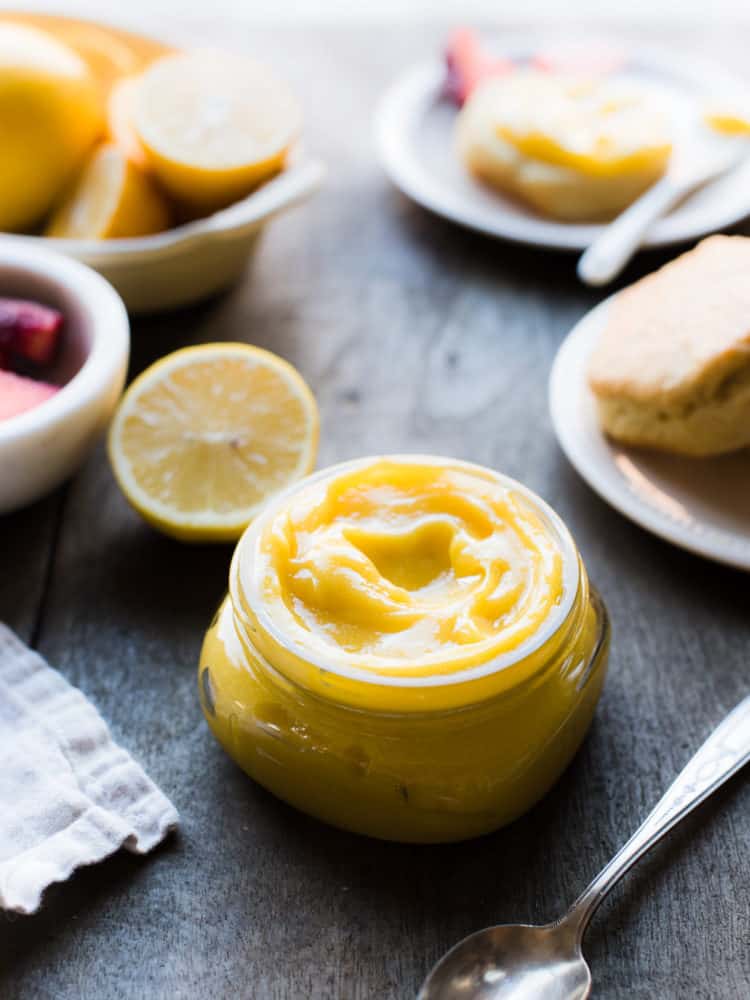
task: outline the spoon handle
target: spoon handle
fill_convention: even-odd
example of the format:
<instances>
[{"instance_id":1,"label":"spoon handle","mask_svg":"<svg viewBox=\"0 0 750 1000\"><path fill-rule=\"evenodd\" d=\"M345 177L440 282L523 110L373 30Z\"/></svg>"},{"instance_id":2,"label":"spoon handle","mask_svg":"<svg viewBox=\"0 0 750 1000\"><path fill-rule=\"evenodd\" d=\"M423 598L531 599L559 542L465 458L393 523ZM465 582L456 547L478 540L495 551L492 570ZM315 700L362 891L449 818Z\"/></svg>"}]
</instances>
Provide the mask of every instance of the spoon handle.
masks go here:
<instances>
[{"instance_id":1,"label":"spoon handle","mask_svg":"<svg viewBox=\"0 0 750 1000\"><path fill-rule=\"evenodd\" d=\"M747 696L717 727L691 759L640 827L576 901L561 922L575 929L579 942L592 915L607 893L632 866L690 812L707 798L750 760L750 696Z\"/></svg>"},{"instance_id":2,"label":"spoon handle","mask_svg":"<svg viewBox=\"0 0 750 1000\"><path fill-rule=\"evenodd\" d=\"M577 272L581 281L590 286L600 286L608 283L618 276L641 245L646 232L654 222L667 212L684 193L683 189L675 184L670 176L666 175L651 187L604 229L600 236L589 246L578 261Z\"/></svg>"}]
</instances>

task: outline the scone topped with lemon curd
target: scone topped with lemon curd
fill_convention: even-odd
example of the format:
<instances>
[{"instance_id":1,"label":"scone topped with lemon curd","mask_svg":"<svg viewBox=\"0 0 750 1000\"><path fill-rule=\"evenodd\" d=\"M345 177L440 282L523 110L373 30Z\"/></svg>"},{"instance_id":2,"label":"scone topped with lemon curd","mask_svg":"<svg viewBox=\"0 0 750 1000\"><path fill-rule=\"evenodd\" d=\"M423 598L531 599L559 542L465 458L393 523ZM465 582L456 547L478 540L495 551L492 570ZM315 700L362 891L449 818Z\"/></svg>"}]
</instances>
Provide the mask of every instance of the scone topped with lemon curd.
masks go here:
<instances>
[{"instance_id":1,"label":"scone topped with lemon curd","mask_svg":"<svg viewBox=\"0 0 750 1000\"><path fill-rule=\"evenodd\" d=\"M750 238L714 236L619 294L611 306L603 333L590 361L589 378L603 428L614 440L694 456L709 456L750 446Z\"/></svg>"},{"instance_id":2,"label":"scone topped with lemon curd","mask_svg":"<svg viewBox=\"0 0 750 1000\"><path fill-rule=\"evenodd\" d=\"M610 79L587 80L575 76L521 69L502 78L486 80L476 88L458 116L457 137L459 156L478 179L523 201L545 215L565 221L592 221L610 218L619 213L665 172L671 152L670 123L645 92Z\"/></svg>"}]
</instances>

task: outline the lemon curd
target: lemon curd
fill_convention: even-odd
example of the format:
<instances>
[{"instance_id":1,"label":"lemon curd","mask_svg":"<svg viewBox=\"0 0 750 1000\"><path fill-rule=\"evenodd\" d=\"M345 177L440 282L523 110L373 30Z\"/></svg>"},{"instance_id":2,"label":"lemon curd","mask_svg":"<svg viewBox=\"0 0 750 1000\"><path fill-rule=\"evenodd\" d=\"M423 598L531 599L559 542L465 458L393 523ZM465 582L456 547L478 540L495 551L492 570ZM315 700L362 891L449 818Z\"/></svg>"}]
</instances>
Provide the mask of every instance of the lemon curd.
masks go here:
<instances>
[{"instance_id":1,"label":"lemon curd","mask_svg":"<svg viewBox=\"0 0 750 1000\"><path fill-rule=\"evenodd\" d=\"M746 105L736 101L732 103L718 104L708 108L704 113L703 119L706 125L714 131L727 136L738 136L745 137L750 136L750 108Z\"/></svg>"},{"instance_id":2,"label":"lemon curd","mask_svg":"<svg viewBox=\"0 0 750 1000\"><path fill-rule=\"evenodd\" d=\"M546 792L577 750L592 717L606 669L608 630L605 610L593 591L567 528L541 500L519 484L487 469L454 460L418 456L360 459L308 477L270 504L243 535L233 557L229 592L206 636L198 672L203 711L217 739L247 773L284 800L337 826L386 839L427 842L457 840L485 833L514 819Z\"/></svg>"},{"instance_id":3,"label":"lemon curd","mask_svg":"<svg viewBox=\"0 0 750 1000\"><path fill-rule=\"evenodd\" d=\"M663 119L639 94L616 88L611 84L544 74L529 74L507 85L495 105L497 134L516 147L520 153L528 158L594 175L624 175L652 167L655 172L664 170L671 151L671 144Z\"/></svg>"}]
</instances>

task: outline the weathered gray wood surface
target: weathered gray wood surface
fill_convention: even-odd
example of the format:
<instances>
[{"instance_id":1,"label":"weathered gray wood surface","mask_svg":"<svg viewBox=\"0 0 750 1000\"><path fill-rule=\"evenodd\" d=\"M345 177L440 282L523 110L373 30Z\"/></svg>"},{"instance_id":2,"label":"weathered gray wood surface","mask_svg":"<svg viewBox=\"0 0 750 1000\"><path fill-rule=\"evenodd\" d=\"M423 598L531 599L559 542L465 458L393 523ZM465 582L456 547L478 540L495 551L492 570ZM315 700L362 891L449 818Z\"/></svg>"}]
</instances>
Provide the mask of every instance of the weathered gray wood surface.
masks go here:
<instances>
[{"instance_id":1,"label":"weathered gray wood surface","mask_svg":"<svg viewBox=\"0 0 750 1000\"><path fill-rule=\"evenodd\" d=\"M183 816L180 835L145 861L121 854L51 890L38 917L0 916L0 997L4 1000L172 1000L176 998L399 1000L413 996L424 973L441 952L471 930L496 921L543 920L559 913L623 841L708 731L749 688L750 582L746 576L701 561L654 539L603 505L572 472L555 444L546 412L546 380L553 356L566 331L597 299L575 283L573 259L504 246L453 228L413 207L388 186L373 156L369 120L377 95L401 66L434 50L439 32L290 32L240 37L229 26L207 25L206 36L259 50L286 72L307 97L309 145L330 161L330 181L316 202L275 223L245 284L217 301L176 316L135 323L133 372L180 344L216 339L245 339L277 351L299 366L319 396L323 419L320 464L375 451L422 450L456 455L498 467L540 491L569 523L614 618L611 673L591 735L567 774L542 804L508 830L466 845L424 848L371 842L324 827L282 805L241 775L212 740L198 710L194 674L201 636L225 585L230 549L181 546L154 533L125 507L100 449L66 490L28 511L0 520L0 617L16 627L96 703L120 739L173 798ZM727 1000L750 996L750 786L740 777L634 872L598 915L587 939L598 997ZM743 61L741 42L728 32L710 36L715 50Z\"/></svg>"}]
</instances>

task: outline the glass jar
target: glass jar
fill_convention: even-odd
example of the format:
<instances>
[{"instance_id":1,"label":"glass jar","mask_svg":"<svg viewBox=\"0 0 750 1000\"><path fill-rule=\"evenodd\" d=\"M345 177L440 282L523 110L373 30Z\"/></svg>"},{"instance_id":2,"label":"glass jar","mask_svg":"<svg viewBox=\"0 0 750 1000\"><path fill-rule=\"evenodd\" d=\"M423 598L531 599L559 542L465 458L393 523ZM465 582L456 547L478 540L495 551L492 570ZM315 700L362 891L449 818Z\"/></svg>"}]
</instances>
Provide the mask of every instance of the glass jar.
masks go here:
<instances>
[{"instance_id":1,"label":"glass jar","mask_svg":"<svg viewBox=\"0 0 750 1000\"><path fill-rule=\"evenodd\" d=\"M264 611L263 590L251 585L260 560L259 545L270 523L312 484L323 488L382 460L364 459L322 471L286 492L259 516L237 544L230 573L230 588L206 635L199 666L199 691L204 714L216 738L246 773L283 800L333 825L383 839L417 842L455 841L484 834L514 820L542 797L570 762L590 724L606 673L610 629L604 605L589 583L586 571L566 526L542 500L516 482L488 470L445 459L400 455L387 461L415 468L425 462L481 475L521 499L559 552L562 569L560 596L540 626L514 648L451 672L409 670L372 672L355 655L326 657L281 628Z\"/></svg>"}]
</instances>

